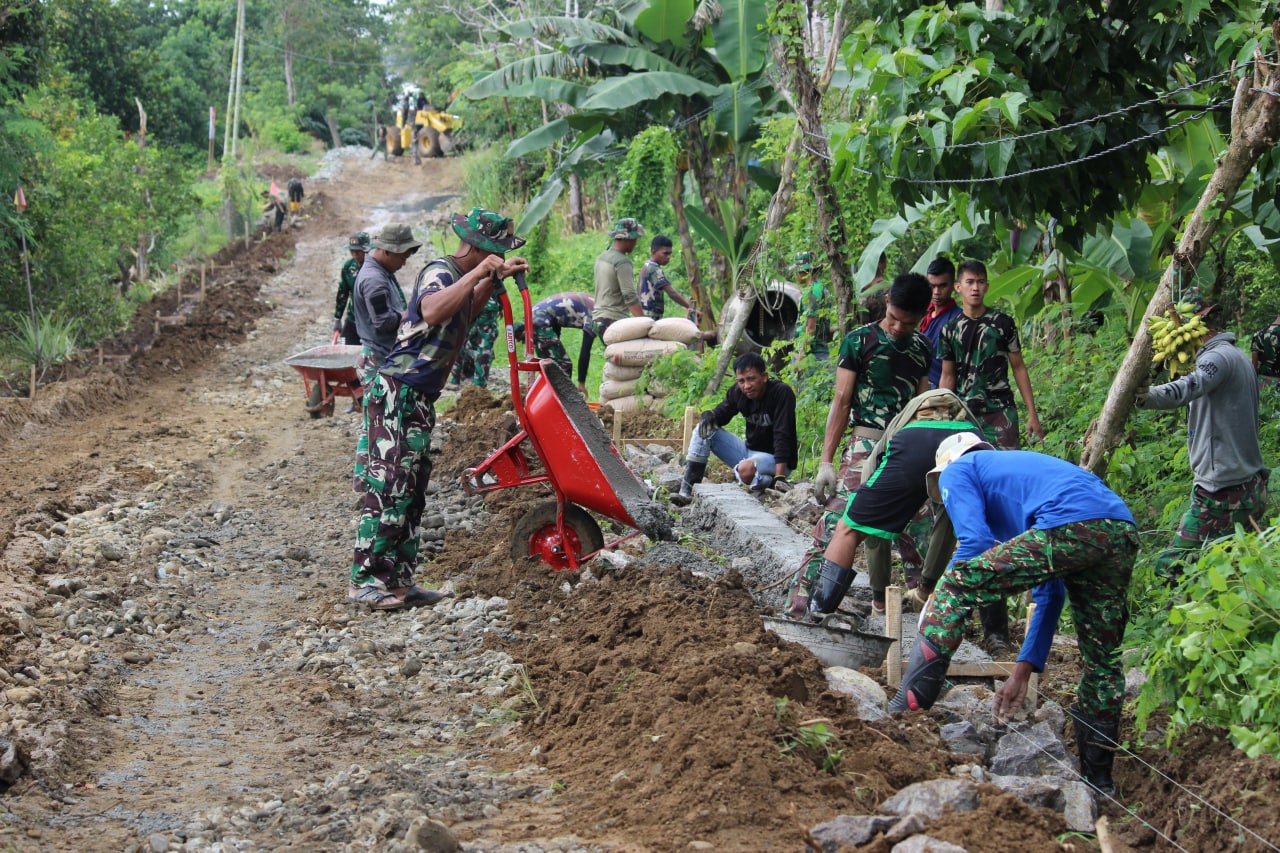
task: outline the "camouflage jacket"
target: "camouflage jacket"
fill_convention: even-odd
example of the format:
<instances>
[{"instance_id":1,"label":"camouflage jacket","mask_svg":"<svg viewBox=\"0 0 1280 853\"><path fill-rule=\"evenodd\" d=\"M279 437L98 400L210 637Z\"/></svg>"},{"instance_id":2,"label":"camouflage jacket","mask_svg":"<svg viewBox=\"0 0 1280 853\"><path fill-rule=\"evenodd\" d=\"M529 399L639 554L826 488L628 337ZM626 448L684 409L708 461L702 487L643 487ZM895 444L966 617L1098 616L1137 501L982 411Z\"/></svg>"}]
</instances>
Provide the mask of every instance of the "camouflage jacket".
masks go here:
<instances>
[{"instance_id":1,"label":"camouflage jacket","mask_svg":"<svg viewBox=\"0 0 1280 853\"><path fill-rule=\"evenodd\" d=\"M979 318L969 318L961 312L942 329L937 345L937 354L943 362L954 362L957 394L976 415L1017 409L1009 381L1008 355L1021 352L1017 328L1009 315L989 308Z\"/></svg>"},{"instance_id":2,"label":"camouflage jacket","mask_svg":"<svg viewBox=\"0 0 1280 853\"><path fill-rule=\"evenodd\" d=\"M419 274L394 346L380 369L381 374L400 380L434 401L447 381L451 369L466 338L471 320L469 302L443 324L427 325L422 320L420 302L424 296L444 290L461 278L462 274L450 258L439 258L427 264Z\"/></svg>"},{"instance_id":3,"label":"camouflage jacket","mask_svg":"<svg viewBox=\"0 0 1280 853\"><path fill-rule=\"evenodd\" d=\"M334 318L339 320L343 319L345 309L345 320L354 323L354 301L351 297L357 274L361 265L354 258L350 258L343 265L341 269L334 314Z\"/></svg>"},{"instance_id":4,"label":"camouflage jacket","mask_svg":"<svg viewBox=\"0 0 1280 853\"><path fill-rule=\"evenodd\" d=\"M1257 356L1257 373L1262 376L1275 377L1280 377L1280 325L1271 325L1253 334L1251 341L1251 353Z\"/></svg>"},{"instance_id":5,"label":"camouflage jacket","mask_svg":"<svg viewBox=\"0 0 1280 853\"><path fill-rule=\"evenodd\" d=\"M582 329L589 325L594 304L594 300L591 295L579 292L562 292L544 298L533 306L533 328L547 328L556 329L573 328Z\"/></svg>"},{"instance_id":6,"label":"camouflage jacket","mask_svg":"<svg viewBox=\"0 0 1280 853\"><path fill-rule=\"evenodd\" d=\"M884 430L889 422L916 394L921 378L926 378L932 355L927 339L914 331L906 341L895 341L877 324L867 324L847 334L841 342L837 367L857 373L850 413L850 425Z\"/></svg>"},{"instance_id":7,"label":"camouflage jacket","mask_svg":"<svg viewBox=\"0 0 1280 853\"><path fill-rule=\"evenodd\" d=\"M646 315L659 319L665 311L665 300L664 289L669 286L669 282L662 267L651 259L643 264L638 281L637 290L638 296L642 309Z\"/></svg>"}]
</instances>

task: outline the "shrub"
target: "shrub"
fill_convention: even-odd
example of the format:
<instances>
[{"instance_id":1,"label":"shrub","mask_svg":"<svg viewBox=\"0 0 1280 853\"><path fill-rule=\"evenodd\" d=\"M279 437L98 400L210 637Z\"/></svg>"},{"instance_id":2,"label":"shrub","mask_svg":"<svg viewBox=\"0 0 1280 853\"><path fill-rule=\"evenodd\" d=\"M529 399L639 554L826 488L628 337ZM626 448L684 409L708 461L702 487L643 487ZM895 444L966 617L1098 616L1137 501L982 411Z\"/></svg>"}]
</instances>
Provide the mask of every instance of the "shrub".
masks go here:
<instances>
[{"instance_id":1,"label":"shrub","mask_svg":"<svg viewBox=\"0 0 1280 853\"><path fill-rule=\"evenodd\" d=\"M307 151L309 147L310 138L296 127L292 120L275 118L265 122L262 129L261 136L267 146L289 154L301 153Z\"/></svg>"},{"instance_id":2,"label":"shrub","mask_svg":"<svg viewBox=\"0 0 1280 853\"><path fill-rule=\"evenodd\" d=\"M1137 704L1137 723L1144 729L1151 714L1167 703L1170 719L1166 734L1167 744L1195 723L1226 727L1234 744L1252 758L1267 754L1280 758L1280 556L1280 528L1272 527L1258 533L1241 531L1213 543L1190 572L1176 596L1184 602L1169 609L1167 622L1157 631L1145 667L1149 677Z\"/></svg>"}]
</instances>

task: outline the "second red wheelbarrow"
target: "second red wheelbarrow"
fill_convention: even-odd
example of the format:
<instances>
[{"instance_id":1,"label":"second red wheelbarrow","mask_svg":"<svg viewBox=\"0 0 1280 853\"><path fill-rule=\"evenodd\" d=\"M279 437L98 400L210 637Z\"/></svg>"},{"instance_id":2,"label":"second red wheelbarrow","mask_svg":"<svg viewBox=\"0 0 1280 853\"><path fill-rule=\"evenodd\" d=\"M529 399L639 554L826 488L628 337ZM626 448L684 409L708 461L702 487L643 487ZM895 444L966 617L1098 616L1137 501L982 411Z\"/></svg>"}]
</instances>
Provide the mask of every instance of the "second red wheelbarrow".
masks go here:
<instances>
[{"instance_id":1,"label":"second red wheelbarrow","mask_svg":"<svg viewBox=\"0 0 1280 853\"><path fill-rule=\"evenodd\" d=\"M525 318L525 358L518 359L510 298L504 291L499 294L504 313L513 405L522 430L480 464L463 472L463 488L470 494L541 483L549 484L556 498L534 506L516 525L511 536L511 553L513 560L536 557L556 570L575 570L595 555L643 532L653 540L671 539L673 520L663 508L650 500L648 490L622 461L604 428L571 380L552 360L533 358L530 297L522 274L514 277L522 299ZM587 510L636 530L607 544L599 524ZM521 397L521 373L533 374L526 394ZM526 442L542 465L535 471L525 449Z\"/></svg>"}]
</instances>

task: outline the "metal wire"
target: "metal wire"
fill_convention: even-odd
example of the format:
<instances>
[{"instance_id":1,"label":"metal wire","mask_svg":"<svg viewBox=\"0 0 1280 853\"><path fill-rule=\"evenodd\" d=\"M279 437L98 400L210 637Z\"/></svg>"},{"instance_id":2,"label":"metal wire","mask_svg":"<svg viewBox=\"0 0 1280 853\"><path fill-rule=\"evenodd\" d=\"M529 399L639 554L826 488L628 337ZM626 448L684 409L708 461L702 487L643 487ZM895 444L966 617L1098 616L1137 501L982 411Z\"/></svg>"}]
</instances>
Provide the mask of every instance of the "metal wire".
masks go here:
<instances>
[{"instance_id":1,"label":"metal wire","mask_svg":"<svg viewBox=\"0 0 1280 853\"><path fill-rule=\"evenodd\" d=\"M1108 148L1097 151L1072 160L1032 168L1006 175L949 179L934 179L916 178L884 172L881 177L913 184L932 185L966 185L999 182L1070 167L1095 160L1165 135L1203 117L1225 101L1217 101L1184 119L1167 126ZM831 155L818 152L805 143L801 144L810 154L831 161L835 160ZM875 177L874 172L850 164L849 168L858 173ZM825 137L810 132L805 134L821 140Z\"/></svg>"}]
</instances>

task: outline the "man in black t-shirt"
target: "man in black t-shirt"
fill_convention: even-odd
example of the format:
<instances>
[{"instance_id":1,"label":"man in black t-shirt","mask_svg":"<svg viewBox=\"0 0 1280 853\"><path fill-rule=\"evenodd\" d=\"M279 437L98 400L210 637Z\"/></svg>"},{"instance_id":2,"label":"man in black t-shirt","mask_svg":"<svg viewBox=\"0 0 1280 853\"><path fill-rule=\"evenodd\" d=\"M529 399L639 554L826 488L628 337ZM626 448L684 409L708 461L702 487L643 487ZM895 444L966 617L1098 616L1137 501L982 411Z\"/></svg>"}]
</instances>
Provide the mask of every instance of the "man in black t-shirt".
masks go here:
<instances>
[{"instance_id":1,"label":"man in black t-shirt","mask_svg":"<svg viewBox=\"0 0 1280 853\"><path fill-rule=\"evenodd\" d=\"M692 500L692 488L703 479L711 452L732 468L738 481L756 491L768 488L795 468L798 462L794 391L783 382L769 379L765 362L759 354L752 352L738 357L734 362L735 384L727 393L724 401L712 410L703 413L688 450L686 471L678 493L670 499L677 506L687 506ZM746 422L745 441L722 428L740 413Z\"/></svg>"}]
</instances>

